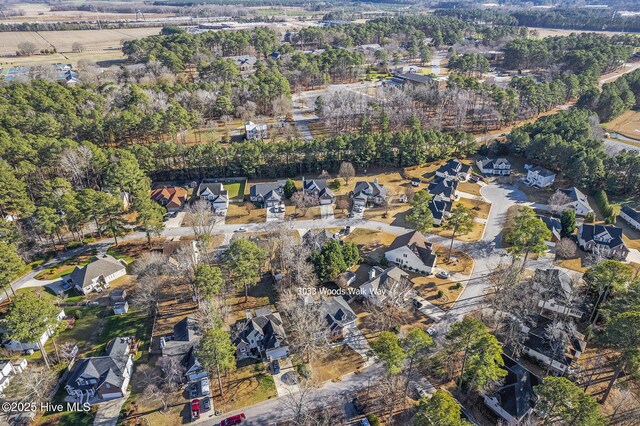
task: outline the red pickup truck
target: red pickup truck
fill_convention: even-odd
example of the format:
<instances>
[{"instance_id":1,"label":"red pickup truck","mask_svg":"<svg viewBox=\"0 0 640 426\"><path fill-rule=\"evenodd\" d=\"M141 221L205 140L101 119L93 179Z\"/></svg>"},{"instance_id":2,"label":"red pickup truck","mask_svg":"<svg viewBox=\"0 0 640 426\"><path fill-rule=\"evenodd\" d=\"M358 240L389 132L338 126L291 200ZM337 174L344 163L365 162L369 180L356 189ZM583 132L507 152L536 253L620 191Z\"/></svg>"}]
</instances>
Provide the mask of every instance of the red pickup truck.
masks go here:
<instances>
[{"instance_id":1,"label":"red pickup truck","mask_svg":"<svg viewBox=\"0 0 640 426\"><path fill-rule=\"evenodd\" d=\"M241 424L246 418L245 413L240 413L242 414L235 415L225 419L221 421L220 426L233 426Z\"/></svg>"},{"instance_id":2,"label":"red pickup truck","mask_svg":"<svg viewBox=\"0 0 640 426\"><path fill-rule=\"evenodd\" d=\"M194 399L191 403L191 421L194 421L199 418L200 414L200 400L198 399Z\"/></svg>"}]
</instances>

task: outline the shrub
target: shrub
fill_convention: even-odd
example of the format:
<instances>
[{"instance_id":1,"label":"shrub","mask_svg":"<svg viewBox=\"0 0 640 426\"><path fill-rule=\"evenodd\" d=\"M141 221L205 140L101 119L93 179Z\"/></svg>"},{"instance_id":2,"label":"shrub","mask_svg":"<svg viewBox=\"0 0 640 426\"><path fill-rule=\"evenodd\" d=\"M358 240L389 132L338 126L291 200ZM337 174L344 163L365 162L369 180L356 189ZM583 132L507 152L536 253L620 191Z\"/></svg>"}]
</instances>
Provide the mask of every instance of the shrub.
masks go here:
<instances>
[{"instance_id":1,"label":"shrub","mask_svg":"<svg viewBox=\"0 0 640 426\"><path fill-rule=\"evenodd\" d=\"M332 190L333 189L339 189L341 187L341 183L338 179L334 179L331 185Z\"/></svg>"},{"instance_id":2,"label":"shrub","mask_svg":"<svg viewBox=\"0 0 640 426\"><path fill-rule=\"evenodd\" d=\"M369 414L367 417L368 420L371 426L380 426L381 424L379 420L375 414Z\"/></svg>"},{"instance_id":3,"label":"shrub","mask_svg":"<svg viewBox=\"0 0 640 426\"><path fill-rule=\"evenodd\" d=\"M79 241L73 241L67 244L67 249L71 249L82 246L83 244L83 242Z\"/></svg>"},{"instance_id":4,"label":"shrub","mask_svg":"<svg viewBox=\"0 0 640 426\"><path fill-rule=\"evenodd\" d=\"M82 318L83 314L82 310L78 309L75 310L70 312L69 311L68 315L71 316L75 317L76 319L77 320Z\"/></svg>"},{"instance_id":5,"label":"shrub","mask_svg":"<svg viewBox=\"0 0 640 426\"><path fill-rule=\"evenodd\" d=\"M609 203L607 195L604 190L597 190L593 195L597 206L604 218L606 223L610 224L615 222L615 214L613 208Z\"/></svg>"},{"instance_id":6,"label":"shrub","mask_svg":"<svg viewBox=\"0 0 640 426\"><path fill-rule=\"evenodd\" d=\"M463 284L461 282L457 282L455 286L456 286L456 289L459 289L463 287Z\"/></svg>"},{"instance_id":7,"label":"shrub","mask_svg":"<svg viewBox=\"0 0 640 426\"><path fill-rule=\"evenodd\" d=\"M306 379L308 379L312 376L311 370L307 364L300 364L296 366L296 367L297 374Z\"/></svg>"},{"instance_id":8,"label":"shrub","mask_svg":"<svg viewBox=\"0 0 640 426\"><path fill-rule=\"evenodd\" d=\"M444 291L442 290L438 290L437 294L437 298L440 299L443 297L444 297Z\"/></svg>"},{"instance_id":9,"label":"shrub","mask_svg":"<svg viewBox=\"0 0 640 426\"><path fill-rule=\"evenodd\" d=\"M585 222L591 223L595 222L595 216L593 212L589 212L586 216L585 218Z\"/></svg>"}]
</instances>

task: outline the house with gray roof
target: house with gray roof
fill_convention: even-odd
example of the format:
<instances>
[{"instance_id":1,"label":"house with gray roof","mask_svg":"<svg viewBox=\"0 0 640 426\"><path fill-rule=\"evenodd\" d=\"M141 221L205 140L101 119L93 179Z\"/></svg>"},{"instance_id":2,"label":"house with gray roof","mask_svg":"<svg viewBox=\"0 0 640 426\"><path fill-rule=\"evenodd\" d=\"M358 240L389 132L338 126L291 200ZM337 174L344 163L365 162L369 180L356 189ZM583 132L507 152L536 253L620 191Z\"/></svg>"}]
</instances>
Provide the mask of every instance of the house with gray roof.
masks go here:
<instances>
[{"instance_id":1,"label":"house with gray roof","mask_svg":"<svg viewBox=\"0 0 640 426\"><path fill-rule=\"evenodd\" d=\"M355 206L364 207L368 205L382 205L387 198L387 191L383 184L379 184L377 177L371 182L361 181L356 183L353 193L353 201Z\"/></svg>"},{"instance_id":2,"label":"house with gray roof","mask_svg":"<svg viewBox=\"0 0 640 426\"><path fill-rule=\"evenodd\" d=\"M236 347L236 356L238 360L249 358L254 358L268 361L287 356L289 352L287 337L280 314L276 312L272 312L270 307L257 309L254 316L247 310L247 318L236 322L232 328L232 339L233 343Z\"/></svg>"},{"instance_id":3,"label":"house with gray roof","mask_svg":"<svg viewBox=\"0 0 640 426\"><path fill-rule=\"evenodd\" d=\"M614 226L598 225L583 223L578 229L578 244L582 249L586 251L600 254L606 257L622 261L627 259L629 251L622 237L622 229Z\"/></svg>"},{"instance_id":4,"label":"house with gray roof","mask_svg":"<svg viewBox=\"0 0 640 426\"><path fill-rule=\"evenodd\" d=\"M108 288L111 282L120 277L126 275L126 269L127 263L122 259L116 259L112 256L104 254L96 257L86 266L77 266L68 277L67 281L74 286L77 291L83 294L87 294L93 291L101 292L104 288Z\"/></svg>"},{"instance_id":5,"label":"house with gray roof","mask_svg":"<svg viewBox=\"0 0 640 426\"><path fill-rule=\"evenodd\" d=\"M197 346L202 335L202 331L196 319L192 317L185 317L175 324L173 328L173 332L169 335L160 338L160 345L162 356L179 356L183 357L195 346Z\"/></svg>"},{"instance_id":6,"label":"house with gray roof","mask_svg":"<svg viewBox=\"0 0 640 426\"><path fill-rule=\"evenodd\" d=\"M562 206L558 206L558 211L562 211L566 210L571 209L575 211L576 215L582 216L586 216L591 213L593 213L593 210L590 206L587 196L583 193L576 187L570 187L572 188L560 189L558 191L566 196L570 201Z\"/></svg>"},{"instance_id":7,"label":"house with gray roof","mask_svg":"<svg viewBox=\"0 0 640 426\"><path fill-rule=\"evenodd\" d=\"M92 404L123 397L125 394L132 375L133 357L137 350L138 343L134 337L119 337L108 343L105 355L101 356L81 359L70 365L69 376L64 387L71 400L83 403L88 402Z\"/></svg>"},{"instance_id":8,"label":"house with gray roof","mask_svg":"<svg viewBox=\"0 0 640 426\"><path fill-rule=\"evenodd\" d=\"M235 62L241 72L247 72L253 70L258 61L257 57L249 55L239 55L235 56L224 57Z\"/></svg>"},{"instance_id":9,"label":"house with gray roof","mask_svg":"<svg viewBox=\"0 0 640 426\"><path fill-rule=\"evenodd\" d=\"M437 177L448 179L458 179L463 181L467 181L471 174L471 166L463 163L456 159L451 159L441 166L434 172Z\"/></svg>"},{"instance_id":10,"label":"house with gray roof","mask_svg":"<svg viewBox=\"0 0 640 426\"><path fill-rule=\"evenodd\" d=\"M302 190L306 193L312 195L318 196L320 205L328 205L333 203L335 199L335 196L332 191L328 188L326 179L316 179L308 180L303 177L302 180Z\"/></svg>"},{"instance_id":11,"label":"house with gray roof","mask_svg":"<svg viewBox=\"0 0 640 426\"><path fill-rule=\"evenodd\" d=\"M376 303L385 299L385 293L395 293L397 289L402 289L413 286L408 274L398 267L394 266L384 269L378 266L373 266L368 272L368 280L357 287L360 288L354 298L367 299Z\"/></svg>"},{"instance_id":12,"label":"house with gray roof","mask_svg":"<svg viewBox=\"0 0 640 426\"><path fill-rule=\"evenodd\" d=\"M427 242L426 237L418 231L412 231L397 237L392 243L389 248L385 253L385 258L390 262L396 264L402 268L413 272L425 274L431 274L436 265L437 256L432 248L432 244Z\"/></svg>"},{"instance_id":13,"label":"house with gray roof","mask_svg":"<svg viewBox=\"0 0 640 426\"><path fill-rule=\"evenodd\" d=\"M527 170L527 175L524 182L529 186L539 188L543 188L551 185L555 180L556 174L549 170L543 167L539 166L531 167Z\"/></svg>"},{"instance_id":14,"label":"house with gray roof","mask_svg":"<svg viewBox=\"0 0 640 426\"><path fill-rule=\"evenodd\" d=\"M501 176L510 175L511 171L511 166L506 158L502 158L492 159L486 157L479 160L475 163L483 174Z\"/></svg>"},{"instance_id":15,"label":"house with gray roof","mask_svg":"<svg viewBox=\"0 0 640 426\"><path fill-rule=\"evenodd\" d=\"M332 340L341 340L345 329L355 327L356 315L349 305L341 295L323 300L321 308L321 313L324 317Z\"/></svg>"},{"instance_id":16,"label":"house with gray roof","mask_svg":"<svg viewBox=\"0 0 640 426\"><path fill-rule=\"evenodd\" d=\"M224 184L221 182L203 182L198 186L196 194L198 198L209 202L214 211L223 212L227 212L229 205L229 197L227 189L224 188Z\"/></svg>"},{"instance_id":17,"label":"house with gray roof","mask_svg":"<svg viewBox=\"0 0 640 426\"><path fill-rule=\"evenodd\" d=\"M540 296L538 305L541 309L559 314L563 316L568 316L580 319L585 311L584 306L580 298L575 297L574 288L573 289L574 282L567 273L554 268L548 269L537 269L532 280L534 288Z\"/></svg>"},{"instance_id":18,"label":"house with gray roof","mask_svg":"<svg viewBox=\"0 0 640 426\"><path fill-rule=\"evenodd\" d=\"M428 185L427 190L430 195L432 195L433 200L442 201L446 201L450 202L457 199L456 193L458 185L458 181L455 179L446 178L442 177L437 177Z\"/></svg>"},{"instance_id":19,"label":"house with gray roof","mask_svg":"<svg viewBox=\"0 0 640 426\"><path fill-rule=\"evenodd\" d=\"M262 204L263 206L268 208L277 206L281 204L284 193L284 186L287 180L280 180L276 182L262 183L251 184L249 196L252 202Z\"/></svg>"},{"instance_id":20,"label":"house with gray roof","mask_svg":"<svg viewBox=\"0 0 640 426\"><path fill-rule=\"evenodd\" d=\"M428 207L432 214L433 218L433 222L435 226L441 226L451 214L452 202L448 201L441 201L433 199L429 203Z\"/></svg>"},{"instance_id":21,"label":"house with gray roof","mask_svg":"<svg viewBox=\"0 0 640 426\"><path fill-rule=\"evenodd\" d=\"M626 205L621 208L620 215L621 218L626 221L629 225L637 230L640 230L640 210L633 208L627 205Z\"/></svg>"}]
</instances>

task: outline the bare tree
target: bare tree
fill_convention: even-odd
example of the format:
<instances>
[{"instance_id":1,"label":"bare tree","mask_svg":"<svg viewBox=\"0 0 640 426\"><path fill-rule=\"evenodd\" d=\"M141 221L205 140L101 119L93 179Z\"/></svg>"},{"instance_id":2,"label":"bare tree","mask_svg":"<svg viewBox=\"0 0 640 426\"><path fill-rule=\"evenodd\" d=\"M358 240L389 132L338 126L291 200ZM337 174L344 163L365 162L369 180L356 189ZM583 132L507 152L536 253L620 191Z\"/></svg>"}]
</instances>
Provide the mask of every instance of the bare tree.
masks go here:
<instances>
[{"instance_id":1,"label":"bare tree","mask_svg":"<svg viewBox=\"0 0 640 426\"><path fill-rule=\"evenodd\" d=\"M199 239L204 235L211 235L216 224L216 217L209 202L205 200L197 200L187 208L187 212L190 216L192 228L197 239Z\"/></svg>"},{"instance_id":2,"label":"bare tree","mask_svg":"<svg viewBox=\"0 0 640 426\"><path fill-rule=\"evenodd\" d=\"M384 288L379 288L377 292L369 296L365 301L364 305L367 310L372 313L371 317L374 322L376 329L387 331L401 324L401 319L406 312L408 305L407 300L409 300L412 292L412 283L409 279L396 280L388 276Z\"/></svg>"},{"instance_id":3,"label":"bare tree","mask_svg":"<svg viewBox=\"0 0 640 426\"><path fill-rule=\"evenodd\" d=\"M319 199L318 195L306 193L305 191L297 191L292 195L291 200L295 207L301 211L303 216L305 216L309 208L319 205Z\"/></svg>"},{"instance_id":4,"label":"bare tree","mask_svg":"<svg viewBox=\"0 0 640 426\"><path fill-rule=\"evenodd\" d=\"M329 347L329 334L328 325L325 318L326 314L323 309L321 302L316 302L312 300L306 300L298 293L291 290L285 290L280 293L280 309L288 323L288 334L290 347L304 359L309 362L312 356L317 354L322 351L326 351Z\"/></svg>"},{"instance_id":5,"label":"bare tree","mask_svg":"<svg viewBox=\"0 0 640 426\"><path fill-rule=\"evenodd\" d=\"M61 359L65 361L69 361L74 358L78 350L77 351L77 346L75 342L73 341L69 341L71 342L65 342L60 345L60 347L59 351Z\"/></svg>"},{"instance_id":6,"label":"bare tree","mask_svg":"<svg viewBox=\"0 0 640 426\"><path fill-rule=\"evenodd\" d=\"M563 207L570 203L571 203L571 199L563 192L559 188L549 199L548 203L553 213L559 213Z\"/></svg>"},{"instance_id":7,"label":"bare tree","mask_svg":"<svg viewBox=\"0 0 640 426\"><path fill-rule=\"evenodd\" d=\"M171 392L173 392L178 389L183 380L185 372L185 369L180 360L176 357L163 357L158 360L156 364L160 370L162 379L163 388Z\"/></svg>"},{"instance_id":8,"label":"bare tree","mask_svg":"<svg viewBox=\"0 0 640 426\"><path fill-rule=\"evenodd\" d=\"M68 148L63 151L60 157L61 170L75 186L87 188L96 184L95 171L93 163L93 152L87 146L81 145L76 148Z\"/></svg>"},{"instance_id":9,"label":"bare tree","mask_svg":"<svg viewBox=\"0 0 640 426\"><path fill-rule=\"evenodd\" d=\"M57 380L57 374L54 370L30 366L21 373L18 378L13 379L4 392L6 399L14 401L30 402L49 401L52 395L53 389Z\"/></svg>"},{"instance_id":10,"label":"bare tree","mask_svg":"<svg viewBox=\"0 0 640 426\"><path fill-rule=\"evenodd\" d=\"M314 287L317 282L317 276L315 272L314 267L309 261L311 254L311 249L305 245L300 241L295 239L291 234L279 232L274 234L267 240L272 243L269 252L273 254L272 263L275 269L280 270L283 277L283 281L281 285L285 287Z\"/></svg>"},{"instance_id":11,"label":"bare tree","mask_svg":"<svg viewBox=\"0 0 640 426\"><path fill-rule=\"evenodd\" d=\"M38 49L36 44L32 42L26 41L18 43L18 50L17 52L18 56L31 56L37 53Z\"/></svg>"},{"instance_id":12,"label":"bare tree","mask_svg":"<svg viewBox=\"0 0 640 426\"><path fill-rule=\"evenodd\" d=\"M341 210L343 214L344 214L346 210L348 210L350 206L350 202L346 199L342 198L336 201L336 208Z\"/></svg>"},{"instance_id":13,"label":"bare tree","mask_svg":"<svg viewBox=\"0 0 640 426\"><path fill-rule=\"evenodd\" d=\"M81 42L77 42L77 41L72 44L72 51L76 53L82 52L84 50L84 46Z\"/></svg>"},{"instance_id":14,"label":"bare tree","mask_svg":"<svg viewBox=\"0 0 640 426\"><path fill-rule=\"evenodd\" d=\"M385 406L389 409L387 421L388 424L392 424L393 413L396 407L404 401L406 384L407 377L403 374L391 374L385 370L379 377L378 381L374 387L376 394L380 400L384 401Z\"/></svg>"},{"instance_id":15,"label":"bare tree","mask_svg":"<svg viewBox=\"0 0 640 426\"><path fill-rule=\"evenodd\" d=\"M301 380L298 385L299 389L299 392L290 391L284 397L280 398L281 409L291 415L291 422L297 426L306 426L309 421L313 420L310 414L313 407L313 393L315 389L314 385L308 380Z\"/></svg>"},{"instance_id":16,"label":"bare tree","mask_svg":"<svg viewBox=\"0 0 640 426\"><path fill-rule=\"evenodd\" d=\"M408 203L412 203L411 202L415 196L416 191L414 187L412 186L407 186L404 191L404 193L406 197Z\"/></svg>"},{"instance_id":17,"label":"bare tree","mask_svg":"<svg viewBox=\"0 0 640 426\"><path fill-rule=\"evenodd\" d=\"M354 177L355 175L355 170L352 164L348 162L342 162L339 169L338 176L344 179L346 185L347 184L348 184L350 179Z\"/></svg>"},{"instance_id":18,"label":"bare tree","mask_svg":"<svg viewBox=\"0 0 640 426\"><path fill-rule=\"evenodd\" d=\"M557 242L555 247L556 249L556 257L563 259L570 259L575 257L577 250L577 246L575 242L568 238L563 238L558 242Z\"/></svg>"}]
</instances>

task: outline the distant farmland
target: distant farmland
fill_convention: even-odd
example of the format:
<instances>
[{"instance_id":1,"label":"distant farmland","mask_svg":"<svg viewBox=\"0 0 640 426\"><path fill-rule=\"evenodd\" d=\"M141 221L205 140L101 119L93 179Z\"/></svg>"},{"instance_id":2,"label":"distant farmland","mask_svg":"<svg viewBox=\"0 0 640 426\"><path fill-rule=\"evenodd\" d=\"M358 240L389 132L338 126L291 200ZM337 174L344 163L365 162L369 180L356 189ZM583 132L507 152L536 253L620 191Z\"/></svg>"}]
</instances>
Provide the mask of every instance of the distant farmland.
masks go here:
<instances>
[{"instance_id":1,"label":"distant farmland","mask_svg":"<svg viewBox=\"0 0 640 426\"><path fill-rule=\"evenodd\" d=\"M85 51L99 51L113 49L120 49L122 41L135 39L153 35L159 35L161 27L155 27L153 28L146 28L91 30L63 31L23 32L3 32L0 36L0 56L13 56L18 49L18 44L26 41L35 43L38 49L47 49L51 50L54 46L58 52L71 52L73 43L78 42L82 44Z\"/></svg>"}]
</instances>

